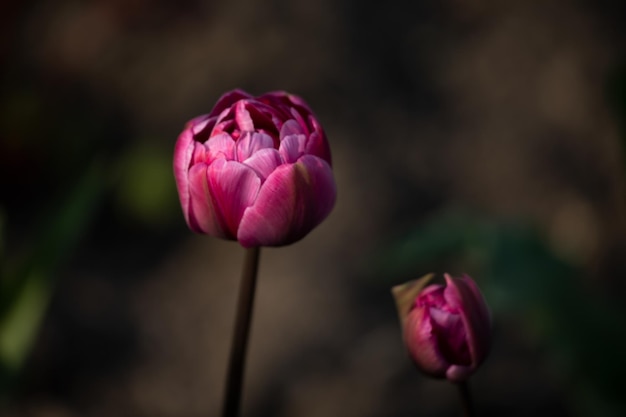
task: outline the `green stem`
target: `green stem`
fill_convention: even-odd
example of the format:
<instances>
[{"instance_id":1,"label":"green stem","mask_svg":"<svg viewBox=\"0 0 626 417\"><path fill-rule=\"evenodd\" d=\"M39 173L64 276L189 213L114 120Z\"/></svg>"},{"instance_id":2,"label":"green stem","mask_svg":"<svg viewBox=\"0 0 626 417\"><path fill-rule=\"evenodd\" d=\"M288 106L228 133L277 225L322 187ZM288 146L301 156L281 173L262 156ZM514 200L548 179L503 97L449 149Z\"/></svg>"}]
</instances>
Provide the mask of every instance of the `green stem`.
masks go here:
<instances>
[{"instance_id":1,"label":"green stem","mask_svg":"<svg viewBox=\"0 0 626 417\"><path fill-rule=\"evenodd\" d=\"M474 411L474 407L469 387L469 383L466 381L456 383L459 393L460 397L461 407L463 411L463 417L475 417L476 415Z\"/></svg>"},{"instance_id":2,"label":"green stem","mask_svg":"<svg viewBox=\"0 0 626 417\"><path fill-rule=\"evenodd\" d=\"M225 390L222 417L238 417L240 412L242 389L249 332L251 324L260 252L260 247L256 247L247 249L242 274L233 340L232 342Z\"/></svg>"}]
</instances>

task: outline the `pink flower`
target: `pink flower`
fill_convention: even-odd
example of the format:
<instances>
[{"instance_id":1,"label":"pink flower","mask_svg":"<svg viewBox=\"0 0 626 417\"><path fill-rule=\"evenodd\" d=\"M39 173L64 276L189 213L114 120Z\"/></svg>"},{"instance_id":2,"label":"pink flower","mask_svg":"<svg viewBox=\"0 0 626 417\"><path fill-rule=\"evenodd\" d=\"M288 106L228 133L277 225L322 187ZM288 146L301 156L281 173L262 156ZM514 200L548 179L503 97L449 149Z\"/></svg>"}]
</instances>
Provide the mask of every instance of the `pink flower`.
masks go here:
<instances>
[{"instance_id":1,"label":"pink flower","mask_svg":"<svg viewBox=\"0 0 626 417\"><path fill-rule=\"evenodd\" d=\"M225 239L238 240L243 247L287 245L301 239L326 218L334 206L336 195L336 188L331 167L330 150L323 129L305 102L299 97L283 92L274 92L254 97L241 90L234 90L222 96L210 113L189 121L177 140L174 157L174 173L181 203L186 222L193 231Z\"/></svg>"},{"instance_id":2,"label":"pink flower","mask_svg":"<svg viewBox=\"0 0 626 417\"><path fill-rule=\"evenodd\" d=\"M430 274L421 279L394 288L393 292L402 318L404 339L410 355L417 367L425 373L434 377L445 378L454 382L460 382L469 377L485 359L490 348L491 336L491 319L485 300L475 282L467 275L460 278L453 278L445 273L446 286L436 284L424 287L434 275Z\"/></svg>"}]
</instances>

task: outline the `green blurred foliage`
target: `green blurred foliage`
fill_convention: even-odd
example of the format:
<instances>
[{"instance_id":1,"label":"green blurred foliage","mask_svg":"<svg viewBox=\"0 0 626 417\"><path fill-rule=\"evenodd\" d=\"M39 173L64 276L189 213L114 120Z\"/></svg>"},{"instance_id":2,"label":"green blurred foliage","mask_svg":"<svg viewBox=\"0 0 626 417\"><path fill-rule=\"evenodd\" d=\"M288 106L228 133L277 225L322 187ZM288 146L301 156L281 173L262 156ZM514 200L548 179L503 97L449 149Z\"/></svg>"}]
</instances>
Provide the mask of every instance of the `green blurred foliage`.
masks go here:
<instances>
[{"instance_id":1,"label":"green blurred foliage","mask_svg":"<svg viewBox=\"0 0 626 417\"><path fill-rule=\"evenodd\" d=\"M432 270L433 265L446 265L453 275L466 271L475 278L485 293L497 321L513 319L523 322L528 337L540 344L547 353L545 359L547 368L557 367L563 377L559 382L571 393L572 411L581 415L610 416L625 415L626 411L622 380L626 372L626 362L623 357L626 347L625 307L611 302L609 298L589 290L587 282L579 269L561 259L547 246L546 241L533 227L521 224L501 223L485 220L475 215L459 213L447 213L438 216L400 239L383 255L377 268L379 274L394 277L394 285L401 279L409 279Z\"/></svg>"},{"instance_id":2,"label":"green blurred foliage","mask_svg":"<svg viewBox=\"0 0 626 417\"><path fill-rule=\"evenodd\" d=\"M40 226L34 229L40 232L33 238L34 244L26 256L12 262L2 264L0 287L0 400L5 399L19 376L19 372L32 348L53 291L56 272L69 255L87 228L105 188L104 165L96 160L85 172L67 198L54 210L44 214Z\"/></svg>"},{"instance_id":3,"label":"green blurred foliage","mask_svg":"<svg viewBox=\"0 0 626 417\"><path fill-rule=\"evenodd\" d=\"M121 210L134 220L156 229L161 229L165 226L171 225L174 220L178 220L180 211L172 169L171 150L155 146L146 141L139 141L120 158L119 169L119 181L117 189L117 202Z\"/></svg>"}]
</instances>

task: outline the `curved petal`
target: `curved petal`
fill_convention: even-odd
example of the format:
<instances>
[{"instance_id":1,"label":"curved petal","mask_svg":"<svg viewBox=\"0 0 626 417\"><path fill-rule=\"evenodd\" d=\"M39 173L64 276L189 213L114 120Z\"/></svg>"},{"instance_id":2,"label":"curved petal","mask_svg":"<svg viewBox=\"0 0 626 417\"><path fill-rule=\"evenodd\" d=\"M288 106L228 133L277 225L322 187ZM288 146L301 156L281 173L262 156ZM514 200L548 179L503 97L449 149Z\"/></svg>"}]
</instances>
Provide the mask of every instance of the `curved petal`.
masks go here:
<instances>
[{"instance_id":1,"label":"curved petal","mask_svg":"<svg viewBox=\"0 0 626 417\"><path fill-rule=\"evenodd\" d=\"M246 159L243 163L255 170L263 183L269 175L282 163L281 157L276 149L270 148L268 149L262 149L254 153L250 158Z\"/></svg>"},{"instance_id":2,"label":"curved petal","mask_svg":"<svg viewBox=\"0 0 626 417\"><path fill-rule=\"evenodd\" d=\"M450 365L438 350L437 338L433 331L433 327L431 321L427 308L415 308L409 313L404 324L403 329L404 339L410 355L418 368L424 372L432 376L441 378L445 376L446 372Z\"/></svg>"},{"instance_id":3,"label":"curved petal","mask_svg":"<svg viewBox=\"0 0 626 417\"><path fill-rule=\"evenodd\" d=\"M254 170L241 163L234 161L227 161L223 159L218 159L207 169L207 181L210 198L220 228L225 233L219 237L236 238L240 221L245 211L256 199L261 184L261 180Z\"/></svg>"},{"instance_id":4,"label":"curved petal","mask_svg":"<svg viewBox=\"0 0 626 417\"><path fill-rule=\"evenodd\" d=\"M262 149L269 148L274 148L274 143L272 138L268 135L263 133L249 132L245 132L239 139L236 144L236 153L238 161L243 161L251 157L256 152Z\"/></svg>"},{"instance_id":5,"label":"curved petal","mask_svg":"<svg viewBox=\"0 0 626 417\"><path fill-rule=\"evenodd\" d=\"M227 238L227 234L223 228L210 195L207 178L208 164L204 163L200 163L193 166L189 172L189 183L190 203L187 217L189 226L193 231L219 237Z\"/></svg>"},{"instance_id":6,"label":"curved petal","mask_svg":"<svg viewBox=\"0 0 626 417\"><path fill-rule=\"evenodd\" d=\"M297 106L302 107L306 112L311 113L313 113L311 109L308 105L300 96L293 94L286 93L286 95L290 103Z\"/></svg>"},{"instance_id":7,"label":"curved petal","mask_svg":"<svg viewBox=\"0 0 626 417\"><path fill-rule=\"evenodd\" d=\"M280 132L280 138L281 140L287 136L291 135L295 135L304 134L304 130L302 128L298 123L298 122L293 119L288 119L282 126Z\"/></svg>"},{"instance_id":8,"label":"curved petal","mask_svg":"<svg viewBox=\"0 0 626 417\"><path fill-rule=\"evenodd\" d=\"M306 121L303 116L298 110L296 107L291 107L290 111L291 115L300 125L307 135L310 133L309 128Z\"/></svg>"},{"instance_id":9,"label":"curved petal","mask_svg":"<svg viewBox=\"0 0 626 417\"><path fill-rule=\"evenodd\" d=\"M206 140L209 136L216 122L216 118L212 118L207 115L203 115L195 118L191 120L186 123L185 128L191 130L193 134L194 140L202 142Z\"/></svg>"},{"instance_id":10,"label":"curved petal","mask_svg":"<svg viewBox=\"0 0 626 417\"><path fill-rule=\"evenodd\" d=\"M236 103L235 108L235 119L240 130L244 132L250 132L254 131L254 124L249 112L246 108L248 104L247 100L241 100Z\"/></svg>"},{"instance_id":11,"label":"curved petal","mask_svg":"<svg viewBox=\"0 0 626 417\"><path fill-rule=\"evenodd\" d=\"M432 307L428 309L434 334L437 336L439 350L448 363L452 364L468 366L472 364L471 355L469 349L465 325L460 314L454 313L436 307Z\"/></svg>"},{"instance_id":12,"label":"curved petal","mask_svg":"<svg viewBox=\"0 0 626 417\"><path fill-rule=\"evenodd\" d=\"M303 134L295 134L281 138L281 143L279 148L279 152L284 162L291 164L296 162L300 156L304 155L304 151L306 138Z\"/></svg>"},{"instance_id":13,"label":"curved petal","mask_svg":"<svg viewBox=\"0 0 626 417\"><path fill-rule=\"evenodd\" d=\"M189 225L189 174L190 164L194 147L193 135L190 129L185 129L179 136L176 143L174 153L173 169L180 201L185 219Z\"/></svg>"},{"instance_id":14,"label":"curved petal","mask_svg":"<svg viewBox=\"0 0 626 417\"><path fill-rule=\"evenodd\" d=\"M330 148L327 139L323 130L320 125L314 117L310 116L309 119L313 126L314 130L309 137L306 144L305 151L307 154L311 154L319 157L323 159L327 162L332 166L332 161Z\"/></svg>"},{"instance_id":15,"label":"curved petal","mask_svg":"<svg viewBox=\"0 0 626 417\"><path fill-rule=\"evenodd\" d=\"M207 163L209 159L207 156L208 150L205 144L195 141L194 140L193 145L193 150L190 165L194 165L198 163Z\"/></svg>"},{"instance_id":16,"label":"curved petal","mask_svg":"<svg viewBox=\"0 0 626 417\"><path fill-rule=\"evenodd\" d=\"M205 144L208 149L208 155L207 162L210 163L216 159L225 158L226 160L230 160L234 159L235 147L235 142L229 134L223 132L211 137Z\"/></svg>"},{"instance_id":17,"label":"curved petal","mask_svg":"<svg viewBox=\"0 0 626 417\"><path fill-rule=\"evenodd\" d=\"M491 323L491 314L485 301L485 299L482 293L473 279L471 279L468 275L464 274L460 279L464 282L470 290L476 303L478 313L481 317L482 321L487 323Z\"/></svg>"},{"instance_id":18,"label":"curved petal","mask_svg":"<svg viewBox=\"0 0 626 417\"><path fill-rule=\"evenodd\" d=\"M491 331L491 325L489 317L484 314L488 310L484 299L473 282L470 283L471 279L456 279L447 274L444 274L447 284L444 296L449 304L455 306L459 311L465 327L471 359L471 367L475 369L486 357L490 347Z\"/></svg>"},{"instance_id":19,"label":"curved petal","mask_svg":"<svg viewBox=\"0 0 626 417\"><path fill-rule=\"evenodd\" d=\"M213 108L209 114L210 117L218 115L224 110L230 107L239 100L252 98L252 96L244 91L239 89L235 89L221 96L218 100Z\"/></svg>"},{"instance_id":20,"label":"curved petal","mask_svg":"<svg viewBox=\"0 0 626 417\"><path fill-rule=\"evenodd\" d=\"M306 155L294 164L287 164L279 166L265 181L254 204L246 210L242 218L237 237L239 241L244 247L263 246L280 246L292 243L302 238L323 220L331 211L336 199L336 188L330 166L324 161L316 157Z\"/></svg>"}]
</instances>

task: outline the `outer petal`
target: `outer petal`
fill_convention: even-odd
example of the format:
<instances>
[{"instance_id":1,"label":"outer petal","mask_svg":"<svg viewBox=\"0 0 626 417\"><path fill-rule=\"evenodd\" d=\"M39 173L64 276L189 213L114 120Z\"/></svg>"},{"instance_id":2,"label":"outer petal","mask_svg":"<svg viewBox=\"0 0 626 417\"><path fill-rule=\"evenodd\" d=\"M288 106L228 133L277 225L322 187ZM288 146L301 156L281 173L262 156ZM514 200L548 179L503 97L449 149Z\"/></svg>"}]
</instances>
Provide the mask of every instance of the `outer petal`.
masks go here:
<instances>
[{"instance_id":1,"label":"outer petal","mask_svg":"<svg viewBox=\"0 0 626 417\"><path fill-rule=\"evenodd\" d=\"M481 364L487 355L490 346L491 332L491 323L488 314L488 310L485 301L480 292L473 282L469 277L461 279L455 279L445 274L447 285L444 295L448 303L458 309L465 326L472 363L471 366L474 369Z\"/></svg>"},{"instance_id":2,"label":"outer petal","mask_svg":"<svg viewBox=\"0 0 626 417\"><path fill-rule=\"evenodd\" d=\"M213 108L209 114L210 117L218 115L224 110L232 106L233 104L242 99L250 99L253 97L244 91L239 89L236 89L227 93L226 93L220 97Z\"/></svg>"},{"instance_id":3,"label":"outer petal","mask_svg":"<svg viewBox=\"0 0 626 417\"><path fill-rule=\"evenodd\" d=\"M224 232L219 236L231 239L236 239L239 224L244 212L255 200L258 194L261 183L260 179L253 169L241 163L234 161L227 161L223 159L218 159L207 169L207 181L210 200L210 204L214 209L216 219L220 230Z\"/></svg>"},{"instance_id":4,"label":"outer petal","mask_svg":"<svg viewBox=\"0 0 626 417\"><path fill-rule=\"evenodd\" d=\"M200 163L193 166L189 172L189 184L190 204L186 216L189 227L196 232L223 238L228 238L228 234L221 222L210 194L207 177L209 165L205 163Z\"/></svg>"},{"instance_id":5,"label":"outer petal","mask_svg":"<svg viewBox=\"0 0 626 417\"><path fill-rule=\"evenodd\" d=\"M415 308L410 312L405 321L403 329L405 342L411 357L418 368L429 375L441 378L445 376L446 372L450 365L444 358L439 350L436 336L433 332L433 328L430 317L428 314L428 308Z\"/></svg>"},{"instance_id":6,"label":"outer petal","mask_svg":"<svg viewBox=\"0 0 626 417\"><path fill-rule=\"evenodd\" d=\"M305 152L319 157L327 161L332 166L331 154L329 145L327 139L323 130L321 126L318 122L314 117L310 116L309 119L313 127L313 131L309 137L306 144Z\"/></svg>"},{"instance_id":7,"label":"outer petal","mask_svg":"<svg viewBox=\"0 0 626 417\"><path fill-rule=\"evenodd\" d=\"M194 147L193 142L193 136L191 130L188 128L183 131L179 136L175 145L173 169L179 196L180 201L185 219L189 225L189 202L190 198L189 191L189 175L190 163Z\"/></svg>"},{"instance_id":8,"label":"outer petal","mask_svg":"<svg viewBox=\"0 0 626 417\"><path fill-rule=\"evenodd\" d=\"M481 317L482 322L491 324L491 314L489 310L484 297L482 293L476 284L475 281L465 274L464 276L460 278L467 286L471 290L474 300L476 300L477 308L477 312Z\"/></svg>"},{"instance_id":9,"label":"outer petal","mask_svg":"<svg viewBox=\"0 0 626 417\"><path fill-rule=\"evenodd\" d=\"M237 238L244 247L263 246L280 246L290 244L304 237L328 215L334 205L336 197L336 188L330 166L324 161L316 157L306 155L294 164L287 164L279 166L265 181L254 204L245 211L238 231Z\"/></svg>"}]
</instances>

